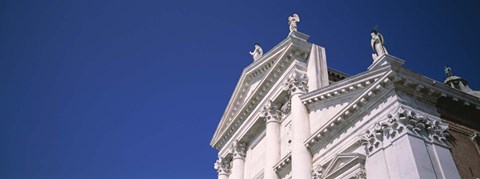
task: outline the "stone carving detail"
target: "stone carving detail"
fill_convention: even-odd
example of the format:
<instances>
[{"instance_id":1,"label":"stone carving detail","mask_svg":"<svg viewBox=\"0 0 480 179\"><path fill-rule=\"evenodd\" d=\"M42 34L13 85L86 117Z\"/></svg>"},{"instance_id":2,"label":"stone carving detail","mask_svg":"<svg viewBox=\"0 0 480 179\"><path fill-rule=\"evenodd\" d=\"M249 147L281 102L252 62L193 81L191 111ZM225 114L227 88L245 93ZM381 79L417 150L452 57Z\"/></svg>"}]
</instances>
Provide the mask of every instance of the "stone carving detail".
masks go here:
<instances>
[{"instance_id":1,"label":"stone carving detail","mask_svg":"<svg viewBox=\"0 0 480 179\"><path fill-rule=\"evenodd\" d=\"M452 70L449 66L445 66L444 69L444 71L447 76L448 77L453 76Z\"/></svg>"},{"instance_id":2,"label":"stone carving detail","mask_svg":"<svg viewBox=\"0 0 480 179\"><path fill-rule=\"evenodd\" d=\"M362 144L366 146L368 152L371 152L380 147L380 146L385 139L392 139L402 133L407 132L421 137L431 142L439 142L445 144L447 143L447 138L450 134L448 130L448 125L443 123L439 120L431 119L425 116L418 115L415 111L411 110L406 110L401 106L395 115L389 114L386 120L380 121L374 124L372 128L367 130L364 134L360 136Z\"/></svg>"},{"instance_id":3,"label":"stone carving detail","mask_svg":"<svg viewBox=\"0 0 480 179\"><path fill-rule=\"evenodd\" d=\"M300 19L298 15L296 14L294 14L288 18L289 24L290 33L294 32L292 31L297 31L297 22L300 22Z\"/></svg>"},{"instance_id":4,"label":"stone carving detail","mask_svg":"<svg viewBox=\"0 0 480 179\"><path fill-rule=\"evenodd\" d=\"M478 132L474 132L473 134L472 132L471 139L473 141L478 145L480 145L480 133Z\"/></svg>"},{"instance_id":5,"label":"stone carving detail","mask_svg":"<svg viewBox=\"0 0 480 179\"><path fill-rule=\"evenodd\" d=\"M287 80L284 85L284 90L288 90L290 94L299 93L297 92L304 93L308 92L308 78L306 74L297 74L297 72L294 72Z\"/></svg>"},{"instance_id":6,"label":"stone carving detail","mask_svg":"<svg viewBox=\"0 0 480 179\"><path fill-rule=\"evenodd\" d=\"M267 123L270 122L279 122L281 121L282 113L278 108L276 104L273 101L269 100L265 106L263 108L262 113L262 117L265 117Z\"/></svg>"},{"instance_id":7,"label":"stone carving detail","mask_svg":"<svg viewBox=\"0 0 480 179\"><path fill-rule=\"evenodd\" d=\"M366 179L366 173L364 169L360 169L355 175L355 176L351 178L353 179Z\"/></svg>"},{"instance_id":8,"label":"stone carving detail","mask_svg":"<svg viewBox=\"0 0 480 179\"><path fill-rule=\"evenodd\" d=\"M291 109L291 102L289 96L287 96L289 95L285 96L284 102L280 109L283 114L287 114L290 113Z\"/></svg>"},{"instance_id":9,"label":"stone carving detail","mask_svg":"<svg viewBox=\"0 0 480 179\"><path fill-rule=\"evenodd\" d=\"M222 158L220 156L214 164L214 168L220 176L221 175L228 175L230 172L230 162L226 160L224 159L226 158Z\"/></svg>"},{"instance_id":10,"label":"stone carving detail","mask_svg":"<svg viewBox=\"0 0 480 179\"><path fill-rule=\"evenodd\" d=\"M372 55L373 60L375 60L379 57L385 54L388 54L387 50L384 45L384 39L382 35L378 30L378 26L375 26L373 30L371 32L371 46L374 52Z\"/></svg>"},{"instance_id":11,"label":"stone carving detail","mask_svg":"<svg viewBox=\"0 0 480 179\"><path fill-rule=\"evenodd\" d=\"M322 166L319 165L315 166L315 167L312 172L312 179L323 179L322 174L323 176L324 170L324 168Z\"/></svg>"},{"instance_id":12,"label":"stone carving detail","mask_svg":"<svg viewBox=\"0 0 480 179\"><path fill-rule=\"evenodd\" d=\"M249 52L252 56L254 60L255 61L259 59L263 56L263 49L261 48L259 43L255 43L255 48L253 52Z\"/></svg>"},{"instance_id":13,"label":"stone carving detail","mask_svg":"<svg viewBox=\"0 0 480 179\"><path fill-rule=\"evenodd\" d=\"M232 146L232 151L234 160L235 159L244 159L246 155L246 147L245 143L239 142L240 141L235 141Z\"/></svg>"}]
</instances>

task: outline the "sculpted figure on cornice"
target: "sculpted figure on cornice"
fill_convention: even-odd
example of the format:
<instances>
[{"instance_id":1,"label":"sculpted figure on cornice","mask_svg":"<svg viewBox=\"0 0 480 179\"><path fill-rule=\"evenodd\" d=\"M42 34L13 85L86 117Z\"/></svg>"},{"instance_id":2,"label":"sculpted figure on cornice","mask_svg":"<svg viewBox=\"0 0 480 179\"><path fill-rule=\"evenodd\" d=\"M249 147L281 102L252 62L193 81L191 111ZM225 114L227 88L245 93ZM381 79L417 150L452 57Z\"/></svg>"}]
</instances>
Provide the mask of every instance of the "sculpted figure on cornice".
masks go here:
<instances>
[{"instance_id":1,"label":"sculpted figure on cornice","mask_svg":"<svg viewBox=\"0 0 480 179\"><path fill-rule=\"evenodd\" d=\"M246 155L246 147L245 143L239 142L240 141L235 141L232 146L232 151L234 160L235 159L244 159Z\"/></svg>"},{"instance_id":2,"label":"sculpted figure on cornice","mask_svg":"<svg viewBox=\"0 0 480 179\"><path fill-rule=\"evenodd\" d=\"M273 101L269 100L265 106L263 108L262 113L262 117L265 117L267 123L270 122L280 122L281 120L282 114L278 107L277 106Z\"/></svg>"},{"instance_id":3,"label":"sculpted figure on cornice","mask_svg":"<svg viewBox=\"0 0 480 179\"><path fill-rule=\"evenodd\" d=\"M253 52L249 52L252 56L254 60L255 61L259 59L263 56L263 49L261 48L259 43L255 43L255 48Z\"/></svg>"},{"instance_id":4,"label":"sculpted figure on cornice","mask_svg":"<svg viewBox=\"0 0 480 179\"><path fill-rule=\"evenodd\" d=\"M372 128L366 130L364 134L361 137L360 135L362 144L366 146L368 152L371 152L380 147L381 143L386 139L391 139L405 132L409 132L412 134L422 137L427 140L431 142L437 142L445 144L451 143L453 139L450 134L448 130L448 126L439 120L431 119L425 116L417 115L416 111L410 110L406 110L402 107L400 107L395 115L389 114L386 120L381 121L374 124Z\"/></svg>"},{"instance_id":5,"label":"sculpted figure on cornice","mask_svg":"<svg viewBox=\"0 0 480 179\"><path fill-rule=\"evenodd\" d=\"M375 26L373 30L371 32L371 46L374 52L372 55L373 60L375 60L379 57L385 54L388 54L387 50L384 45L384 39L382 35L378 30L378 26Z\"/></svg>"},{"instance_id":6,"label":"sculpted figure on cornice","mask_svg":"<svg viewBox=\"0 0 480 179\"><path fill-rule=\"evenodd\" d=\"M214 164L214 168L217 172L220 176L220 174L224 174L226 175L230 173L230 161L225 160L225 158L219 157L215 163Z\"/></svg>"},{"instance_id":7,"label":"sculpted figure on cornice","mask_svg":"<svg viewBox=\"0 0 480 179\"><path fill-rule=\"evenodd\" d=\"M292 31L297 31L297 23L300 22L300 19L298 15L296 14L294 14L288 18L289 24L290 33L294 32Z\"/></svg>"},{"instance_id":8,"label":"sculpted figure on cornice","mask_svg":"<svg viewBox=\"0 0 480 179\"><path fill-rule=\"evenodd\" d=\"M293 72L287 80L284 85L284 90L289 90L287 91L291 94L298 93L304 93L308 92L308 78L306 74L298 74L297 72Z\"/></svg>"}]
</instances>

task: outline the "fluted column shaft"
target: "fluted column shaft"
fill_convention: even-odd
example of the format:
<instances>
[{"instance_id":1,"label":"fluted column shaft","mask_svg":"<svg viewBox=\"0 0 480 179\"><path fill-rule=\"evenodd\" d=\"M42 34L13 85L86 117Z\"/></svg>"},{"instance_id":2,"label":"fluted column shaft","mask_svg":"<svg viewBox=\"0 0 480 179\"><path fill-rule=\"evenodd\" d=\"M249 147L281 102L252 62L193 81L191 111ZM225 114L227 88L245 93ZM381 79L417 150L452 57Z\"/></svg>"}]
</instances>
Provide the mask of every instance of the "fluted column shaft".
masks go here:
<instances>
[{"instance_id":1,"label":"fluted column shaft","mask_svg":"<svg viewBox=\"0 0 480 179\"><path fill-rule=\"evenodd\" d=\"M263 110L263 117L265 117L266 123L266 144L265 162L264 175L264 179L279 179L278 175L275 172L273 167L280 161L280 139L281 113L277 106L270 100L266 105Z\"/></svg>"},{"instance_id":2,"label":"fluted column shaft","mask_svg":"<svg viewBox=\"0 0 480 179\"><path fill-rule=\"evenodd\" d=\"M310 135L310 125L308 116L308 112L305 105L301 102L300 95L308 92L308 87L307 85L308 79L305 74L301 74L295 71L290 77L285 84L285 88L290 91L291 97L291 104L292 126L293 139L292 142L292 173L293 179L312 179L312 158L311 154L304 144L304 141L307 140Z\"/></svg>"},{"instance_id":3,"label":"fluted column shaft","mask_svg":"<svg viewBox=\"0 0 480 179\"><path fill-rule=\"evenodd\" d=\"M233 153L232 166L232 172L230 175L229 179L244 179L244 173L246 150L245 144L237 141L232 146Z\"/></svg>"}]
</instances>

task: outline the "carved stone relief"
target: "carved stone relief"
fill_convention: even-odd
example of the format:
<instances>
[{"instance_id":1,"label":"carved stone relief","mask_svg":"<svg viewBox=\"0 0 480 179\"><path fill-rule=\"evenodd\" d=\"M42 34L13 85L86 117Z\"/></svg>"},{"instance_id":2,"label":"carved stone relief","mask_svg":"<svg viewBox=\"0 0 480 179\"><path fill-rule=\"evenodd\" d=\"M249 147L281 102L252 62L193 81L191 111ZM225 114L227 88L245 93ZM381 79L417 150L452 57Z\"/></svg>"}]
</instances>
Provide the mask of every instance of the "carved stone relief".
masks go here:
<instances>
[{"instance_id":1,"label":"carved stone relief","mask_svg":"<svg viewBox=\"0 0 480 179\"><path fill-rule=\"evenodd\" d=\"M395 114L389 114L385 120L375 123L372 128L366 130L364 134L360 136L362 144L366 146L367 152L375 152L373 151L381 147L383 141L389 139L393 139L400 134L407 132L411 134L419 136L430 142L436 142L442 144L447 144L447 139L450 134L448 130L448 125L439 120L435 119L431 119L425 116L419 115L413 110L407 110L402 107L401 106Z\"/></svg>"}]
</instances>

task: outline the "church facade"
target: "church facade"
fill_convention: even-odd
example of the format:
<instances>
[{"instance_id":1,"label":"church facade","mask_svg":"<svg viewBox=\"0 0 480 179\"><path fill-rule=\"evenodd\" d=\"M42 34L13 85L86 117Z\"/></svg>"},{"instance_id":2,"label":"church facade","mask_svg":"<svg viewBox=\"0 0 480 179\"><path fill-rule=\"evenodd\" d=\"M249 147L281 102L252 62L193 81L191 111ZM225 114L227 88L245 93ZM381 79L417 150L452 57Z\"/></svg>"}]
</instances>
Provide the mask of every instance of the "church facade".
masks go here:
<instances>
[{"instance_id":1,"label":"church facade","mask_svg":"<svg viewBox=\"0 0 480 179\"><path fill-rule=\"evenodd\" d=\"M427 179L432 178L455 179L480 177L480 118L480 96L478 91L471 90L465 80L452 74L450 69L446 67L445 71L448 76L444 83L438 82L403 67L404 61L389 54L383 44L383 38L376 28L372 33L373 62L366 71L353 76L328 68L324 48L307 41L309 36L297 31L298 14L289 18L290 30L289 36L265 54L258 43L252 53L255 61L245 68L212 139L210 145L218 151L218 158L214 166L218 173L218 179L281 179L285 178L302 179L383 179L390 178Z\"/></svg>"}]
</instances>

